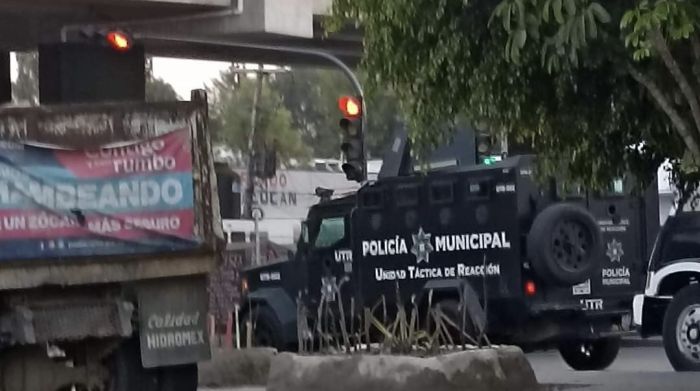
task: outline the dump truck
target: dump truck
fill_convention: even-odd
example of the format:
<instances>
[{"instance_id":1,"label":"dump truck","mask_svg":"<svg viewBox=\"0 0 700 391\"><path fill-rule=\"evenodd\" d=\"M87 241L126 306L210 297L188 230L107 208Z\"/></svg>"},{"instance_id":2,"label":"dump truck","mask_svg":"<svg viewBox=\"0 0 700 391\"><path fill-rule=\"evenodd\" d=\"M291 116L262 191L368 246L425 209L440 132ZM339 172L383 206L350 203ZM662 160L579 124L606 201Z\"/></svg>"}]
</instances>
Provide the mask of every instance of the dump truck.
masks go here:
<instances>
[{"instance_id":1,"label":"dump truck","mask_svg":"<svg viewBox=\"0 0 700 391\"><path fill-rule=\"evenodd\" d=\"M210 358L210 345L207 330L208 301L206 275L214 268L223 241L210 138L207 128L207 103L204 91L193 91L191 101L156 103L132 102L44 105L28 108L0 107L0 389L4 391L52 391L64 389L195 391L197 387L197 362Z\"/></svg>"}]
</instances>

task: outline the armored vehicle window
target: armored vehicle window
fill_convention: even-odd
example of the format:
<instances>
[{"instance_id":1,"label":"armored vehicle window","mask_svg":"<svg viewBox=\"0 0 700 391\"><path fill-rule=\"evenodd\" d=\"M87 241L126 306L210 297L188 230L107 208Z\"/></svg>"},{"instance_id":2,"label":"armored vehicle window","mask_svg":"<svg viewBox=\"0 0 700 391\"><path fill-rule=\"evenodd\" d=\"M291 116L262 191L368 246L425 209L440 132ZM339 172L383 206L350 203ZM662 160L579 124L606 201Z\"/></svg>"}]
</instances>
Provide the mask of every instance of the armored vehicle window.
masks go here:
<instances>
[{"instance_id":1,"label":"armored vehicle window","mask_svg":"<svg viewBox=\"0 0 700 391\"><path fill-rule=\"evenodd\" d=\"M451 182L435 182L430 185L430 199L431 203L436 204L445 204L453 202L454 198L454 183L450 181Z\"/></svg>"},{"instance_id":2,"label":"armored vehicle window","mask_svg":"<svg viewBox=\"0 0 700 391\"><path fill-rule=\"evenodd\" d=\"M408 185L398 185L395 191L395 195L396 205L400 207L414 206L418 204L419 200L419 186L415 184Z\"/></svg>"},{"instance_id":3,"label":"armored vehicle window","mask_svg":"<svg viewBox=\"0 0 700 391\"><path fill-rule=\"evenodd\" d=\"M700 227L694 227L692 228L686 228L676 232L671 233L670 237L665 242L662 249L661 260L661 264L668 264L678 260L692 258L700 258Z\"/></svg>"},{"instance_id":4,"label":"armored vehicle window","mask_svg":"<svg viewBox=\"0 0 700 391\"><path fill-rule=\"evenodd\" d=\"M318 233L314 242L314 248L325 248L330 247L342 240L345 235L345 221L344 217L331 217L329 218L324 218L321 222Z\"/></svg>"}]
</instances>

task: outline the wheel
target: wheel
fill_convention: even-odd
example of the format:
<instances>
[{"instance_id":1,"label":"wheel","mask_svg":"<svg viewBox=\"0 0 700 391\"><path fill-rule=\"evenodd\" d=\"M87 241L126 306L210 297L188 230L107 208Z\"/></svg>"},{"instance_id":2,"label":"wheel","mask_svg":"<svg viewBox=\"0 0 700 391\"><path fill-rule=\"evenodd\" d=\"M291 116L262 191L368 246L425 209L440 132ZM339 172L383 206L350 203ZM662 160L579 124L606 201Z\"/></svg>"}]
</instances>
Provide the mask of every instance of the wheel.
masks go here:
<instances>
[{"instance_id":1,"label":"wheel","mask_svg":"<svg viewBox=\"0 0 700 391\"><path fill-rule=\"evenodd\" d=\"M131 338L120 345L108 360L107 365L109 372L109 383L106 390L113 391L159 391L158 385L159 381L157 371L143 368L141 360L140 348L138 338Z\"/></svg>"},{"instance_id":2,"label":"wheel","mask_svg":"<svg viewBox=\"0 0 700 391\"><path fill-rule=\"evenodd\" d=\"M564 203L559 203L548 207L538 214L533 223L527 238L527 253L534 270L543 281L557 285L569 286L587 280L597 268L602 255L602 241L600 229L594 217L585 209L577 205Z\"/></svg>"},{"instance_id":3,"label":"wheel","mask_svg":"<svg viewBox=\"0 0 700 391\"><path fill-rule=\"evenodd\" d=\"M110 378L107 390L112 391L196 391L198 387L198 370L195 364L147 369L142 366L139 344L137 337L124 342L109 359L108 364Z\"/></svg>"},{"instance_id":4,"label":"wheel","mask_svg":"<svg viewBox=\"0 0 700 391\"><path fill-rule=\"evenodd\" d=\"M465 333L474 339L477 338L476 332L469 314L465 309L460 308L458 299L444 299L435 304L435 306L439 306L445 316L453 323L458 326L462 325L463 314L464 316L464 320L462 328ZM447 324L447 328L454 343L459 345L462 341L462 336L458 330ZM465 342L470 342L467 338Z\"/></svg>"},{"instance_id":5,"label":"wheel","mask_svg":"<svg viewBox=\"0 0 700 391\"><path fill-rule=\"evenodd\" d=\"M663 341L666 354L671 364L676 371L700 371L700 285L694 284L682 289L676 294L666 310L663 322Z\"/></svg>"},{"instance_id":6,"label":"wheel","mask_svg":"<svg viewBox=\"0 0 700 391\"><path fill-rule=\"evenodd\" d=\"M196 391L198 387L198 368L196 364L159 368L159 391Z\"/></svg>"},{"instance_id":7,"label":"wheel","mask_svg":"<svg viewBox=\"0 0 700 391\"><path fill-rule=\"evenodd\" d=\"M593 340L573 340L560 343L559 352L566 363L574 370L587 371L603 370L610 366L617 357L620 347L620 338L602 338Z\"/></svg>"},{"instance_id":8,"label":"wheel","mask_svg":"<svg viewBox=\"0 0 700 391\"><path fill-rule=\"evenodd\" d=\"M251 309L244 317L244 326L240 329L244 330L243 338L246 338L247 332L247 325L252 323L253 331L252 329L253 345L256 347L270 347L275 348L279 351L285 350L285 346L282 333L282 328L280 323L276 316L268 306L258 306Z\"/></svg>"}]
</instances>

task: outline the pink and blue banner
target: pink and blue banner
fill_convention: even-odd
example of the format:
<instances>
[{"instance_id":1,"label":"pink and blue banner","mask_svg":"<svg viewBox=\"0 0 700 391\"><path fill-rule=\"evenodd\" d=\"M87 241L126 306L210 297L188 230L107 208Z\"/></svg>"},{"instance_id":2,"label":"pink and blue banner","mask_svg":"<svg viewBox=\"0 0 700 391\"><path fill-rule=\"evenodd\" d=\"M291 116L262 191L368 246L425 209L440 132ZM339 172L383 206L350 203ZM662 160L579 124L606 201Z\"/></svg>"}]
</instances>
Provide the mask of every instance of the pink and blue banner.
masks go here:
<instances>
[{"instance_id":1,"label":"pink and blue banner","mask_svg":"<svg viewBox=\"0 0 700 391\"><path fill-rule=\"evenodd\" d=\"M104 255L133 254L175 251L197 247L201 242L194 232L195 218L192 170L192 153L189 129L180 129L150 140L89 151L67 150L12 143L0 143L0 260L33 259Z\"/></svg>"}]
</instances>

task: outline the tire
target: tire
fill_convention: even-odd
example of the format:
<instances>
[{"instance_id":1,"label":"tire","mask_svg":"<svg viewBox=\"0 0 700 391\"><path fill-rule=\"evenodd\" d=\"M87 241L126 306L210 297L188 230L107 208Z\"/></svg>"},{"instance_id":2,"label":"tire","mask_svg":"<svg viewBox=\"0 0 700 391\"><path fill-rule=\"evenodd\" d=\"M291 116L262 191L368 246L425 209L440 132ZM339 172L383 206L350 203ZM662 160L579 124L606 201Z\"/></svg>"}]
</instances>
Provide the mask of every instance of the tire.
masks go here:
<instances>
[{"instance_id":1,"label":"tire","mask_svg":"<svg viewBox=\"0 0 700 391\"><path fill-rule=\"evenodd\" d=\"M580 371L597 371L606 369L613 363L617 356L620 348L620 338L603 338L594 340L574 340L561 342L559 346L559 351L563 359L572 369Z\"/></svg>"},{"instance_id":2,"label":"tire","mask_svg":"<svg viewBox=\"0 0 700 391\"><path fill-rule=\"evenodd\" d=\"M157 370L150 370L143 368L142 363L138 338L133 338L124 342L110 357L107 364L110 374L109 385L105 388L110 391L159 391L159 380Z\"/></svg>"},{"instance_id":3,"label":"tire","mask_svg":"<svg viewBox=\"0 0 700 391\"><path fill-rule=\"evenodd\" d=\"M700 371L700 285L694 284L682 289L676 294L666 310L663 322L663 341L666 354L673 368L677 371Z\"/></svg>"},{"instance_id":4,"label":"tire","mask_svg":"<svg viewBox=\"0 0 700 391\"><path fill-rule=\"evenodd\" d=\"M585 209L577 205L565 203L558 203L548 207L538 214L533 223L527 238L527 249L528 257L536 273L544 282L555 285L568 286L582 282L590 278L599 265L603 253L601 231L594 217Z\"/></svg>"},{"instance_id":5,"label":"tire","mask_svg":"<svg viewBox=\"0 0 700 391\"><path fill-rule=\"evenodd\" d=\"M146 369L142 365L138 338L132 338L121 345L108 361L108 367L110 371L110 379L107 390L112 391L197 391L198 385L198 370L196 364Z\"/></svg>"},{"instance_id":6,"label":"tire","mask_svg":"<svg viewBox=\"0 0 700 391\"><path fill-rule=\"evenodd\" d=\"M198 385L198 368L196 364L159 368L159 391L197 391Z\"/></svg>"},{"instance_id":7,"label":"tire","mask_svg":"<svg viewBox=\"0 0 700 391\"><path fill-rule=\"evenodd\" d=\"M244 330L243 338L246 338L248 320L253 326L253 343L254 347L270 347L275 348L279 351L284 351L285 347L281 324L272 310L266 306L258 306L251 309L244 317L244 323L241 330Z\"/></svg>"}]
</instances>

